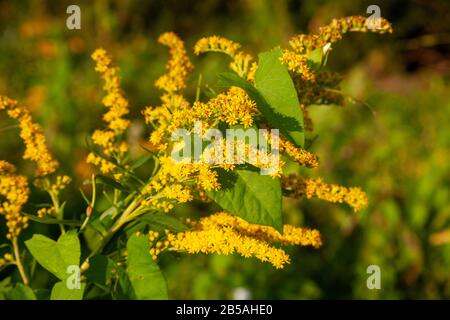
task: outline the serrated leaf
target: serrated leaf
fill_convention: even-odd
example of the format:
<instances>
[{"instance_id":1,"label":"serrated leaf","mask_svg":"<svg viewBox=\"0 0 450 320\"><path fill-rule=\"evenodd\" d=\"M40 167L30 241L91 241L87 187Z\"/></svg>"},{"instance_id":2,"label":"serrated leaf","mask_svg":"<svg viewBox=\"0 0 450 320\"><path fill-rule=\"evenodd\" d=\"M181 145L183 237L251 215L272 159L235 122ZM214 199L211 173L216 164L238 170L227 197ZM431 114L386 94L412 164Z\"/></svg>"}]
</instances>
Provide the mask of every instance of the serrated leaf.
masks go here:
<instances>
[{"instance_id":1,"label":"serrated leaf","mask_svg":"<svg viewBox=\"0 0 450 320\"><path fill-rule=\"evenodd\" d=\"M166 281L159 267L149 254L150 246L148 237L140 237L133 234L127 242L128 257L127 268L127 273L137 299L142 300L154 299L158 300L167 299L168 297Z\"/></svg>"},{"instance_id":2,"label":"serrated leaf","mask_svg":"<svg viewBox=\"0 0 450 320\"><path fill-rule=\"evenodd\" d=\"M36 234L30 239L25 242L27 248L40 265L53 274L61 280L66 280L70 275L67 271L68 267L74 265L79 266L81 252L79 239L75 230L72 230L61 235L57 242L42 235Z\"/></svg>"},{"instance_id":3,"label":"serrated leaf","mask_svg":"<svg viewBox=\"0 0 450 320\"><path fill-rule=\"evenodd\" d=\"M282 203L281 184L279 178L273 178L267 175L261 175L258 169L252 168L246 169L238 169L232 172L228 172L224 170L219 170L219 181L223 187L217 191L209 191L208 194L213 200L225 210L232 214L236 215L251 223L270 226L282 231Z\"/></svg>"},{"instance_id":4,"label":"serrated leaf","mask_svg":"<svg viewBox=\"0 0 450 320\"><path fill-rule=\"evenodd\" d=\"M273 109L277 118L275 120L274 127L279 129L285 136L299 147L303 147L304 143L303 114L301 110L296 90L293 82L289 74L287 67L281 63L280 59L282 55L282 49L275 49L271 51L260 53L258 65L255 75L255 86L268 103Z\"/></svg>"},{"instance_id":5,"label":"serrated leaf","mask_svg":"<svg viewBox=\"0 0 450 320\"><path fill-rule=\"evenodd\" d=\"M75 289L69 289L64 280L56 283L52 289L51 293L50 300L82 300L85 287L85 283L81 283L79 289L73 288Z\"/></svg>"},{"instance_id":6,"label":"serrated leaf","mask_svg":"<svg viewBox=\"0 0 450 320\"><path fill-rule=\"evenodd\" d=\"M137 220L139 220L144 222L150 225L156 224L168 229L178 232L180 232L188 230L189 228L183 223L178 219L174 217L167 214L157 213L150 213L144 215Z\"/></svg>"}]
</instances>

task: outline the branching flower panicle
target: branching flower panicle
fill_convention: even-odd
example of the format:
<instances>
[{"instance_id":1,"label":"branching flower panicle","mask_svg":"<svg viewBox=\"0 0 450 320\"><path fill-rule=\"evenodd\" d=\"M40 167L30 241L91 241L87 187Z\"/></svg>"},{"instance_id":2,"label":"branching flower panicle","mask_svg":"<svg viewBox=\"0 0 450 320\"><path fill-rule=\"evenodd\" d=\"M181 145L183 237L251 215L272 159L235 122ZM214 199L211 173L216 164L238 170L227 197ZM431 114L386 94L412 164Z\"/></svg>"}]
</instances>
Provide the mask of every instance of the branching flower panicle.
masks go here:
<instances>
[{"instance_id":1,"label":"branching flower panicle","mask_svg":"<svg viewBox=\"0 0 450 320\"><path fill-rule=\"evenodd\" d=\"M281 59L282 63L286 64L289 70L302 76L306 80L315 80L315 74L310 68L306 54L307 54L317 49L321 49L327 51L331 50L330 45L340 40L345 33L352 32L357 32L392 33L392 26L386 19L382 18L378 19L379 27L375 28L368 25L370 20L362 16L351 16L338 19L334 19L329 25L320 28L318 33L314 34L303 34L295 36L288 42L294 51L285 50Z\"/></svg>"},{"instance_id":2,"label":"branching flower panicle","mask_svg":"<svg viewBox=\"0 0 450 320\"><path fill-rule=\"evenodd\" d=\"M284 250L270 245L273 243L280 243L286 245L291 245L312 246L315 248L321 247L322 243L319 232L316 230L294 227L289 225L285 225L283 235L271 227L257 225L251 224L240 218L224 212L220 212L210 216L202 218L198 221L191 222L192 230L176 233L166 232L166 240L155 241L154 248L151 253L155 259L160 252L167 249L184 251L191 254L203 253L208 254L214 253L227 255L237 253L244 257L254 257L264 262L269 262L276 268L282 268L291 261ZM154 241L157 239L153 231L149 235L150 240Z\"/></svg>"}]
</instances>

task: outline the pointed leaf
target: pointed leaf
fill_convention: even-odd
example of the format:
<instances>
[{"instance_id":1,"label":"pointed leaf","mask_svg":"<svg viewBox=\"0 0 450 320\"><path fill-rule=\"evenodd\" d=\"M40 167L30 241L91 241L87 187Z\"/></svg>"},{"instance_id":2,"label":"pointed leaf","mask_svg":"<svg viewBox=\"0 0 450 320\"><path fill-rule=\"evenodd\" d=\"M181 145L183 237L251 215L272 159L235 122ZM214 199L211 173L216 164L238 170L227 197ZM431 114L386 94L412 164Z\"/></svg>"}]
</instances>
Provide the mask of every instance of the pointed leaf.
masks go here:
<instances>
[{"instance_id":1,"label":"pointed leaf","mask_svg":"<svg viewBox=\"0 0 450 320\"><path fill-rule=\"evenodd\" d=\"M128 241L127 246L128 254L127 273L135 293L137 299L142 300L155 299L159 300L168 298L166 281L156 262L152 258L149 252L150 246L148 238L132 235Z\"/></svg>"},{"instance_id":2,"label":"pointed leaf","mask_svg":"<svg viewBox=\"0 0 450 320\"><path fill-rule=\"evenodd\" d=\"M273 178L267 175L261 175L258 169L238 169L231 173L224 170L219 170L219 181L223 187L217 191L209 191L208 194L213 200L225 210L232 214L236 215L251 223L270 226L280 230L282 229L282 201L281 186L279 178Z\"/></svg>"}]
</instances>

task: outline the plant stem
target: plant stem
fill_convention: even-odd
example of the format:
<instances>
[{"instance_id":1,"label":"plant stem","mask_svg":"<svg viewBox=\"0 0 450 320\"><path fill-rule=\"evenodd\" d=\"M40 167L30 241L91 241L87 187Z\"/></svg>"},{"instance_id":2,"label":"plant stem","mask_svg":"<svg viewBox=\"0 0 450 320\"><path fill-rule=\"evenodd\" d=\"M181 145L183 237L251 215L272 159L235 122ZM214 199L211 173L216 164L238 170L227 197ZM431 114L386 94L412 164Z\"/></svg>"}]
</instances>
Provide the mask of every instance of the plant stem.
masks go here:
<instances>
[{"instance_id":1,"label":"plant stem","mask_svg":"<svg viewBox=\"0 0 450 320\"><path fill-rule=\"evenodd\" d=\"M21 277L25 285L27 285L29 284L29 280L26 274L21 260L19 246L17 237L14 237L12 240L14 254L15 258L15 262L18 269Z\"/></svg>"},{"instance_id":2,"label":"plant stem","mask_svg":"<svg viewBox=\"0 0 450 320\"><path fill-rule=\"evenodd\" d=\"M140 209L140 203L141 197L137 197L125 210L121 216L108 231L103 238L101 242L97 248L93 250L82 264L80 268L82 272L89 268L89 261L92 257L101 252L106 245L111 239L114 235L124 224L128 222L128 217L135 211Z\"/></svg>"},{"instance_id":3,"label":"plant stem","mask_svg":"<svg viewBox=\"0 0 450 320\"><path fill-rule=\"evenodd\" d=\"M59 200L55 194L53 192L49 191L49 194L51 198L53 205L55 209L57 219L62 220L63 220L63 216L60 207ZM65 228L63 224L59 224L60 229L63 234L65 233Z\"/></svg>"}]
</instances>

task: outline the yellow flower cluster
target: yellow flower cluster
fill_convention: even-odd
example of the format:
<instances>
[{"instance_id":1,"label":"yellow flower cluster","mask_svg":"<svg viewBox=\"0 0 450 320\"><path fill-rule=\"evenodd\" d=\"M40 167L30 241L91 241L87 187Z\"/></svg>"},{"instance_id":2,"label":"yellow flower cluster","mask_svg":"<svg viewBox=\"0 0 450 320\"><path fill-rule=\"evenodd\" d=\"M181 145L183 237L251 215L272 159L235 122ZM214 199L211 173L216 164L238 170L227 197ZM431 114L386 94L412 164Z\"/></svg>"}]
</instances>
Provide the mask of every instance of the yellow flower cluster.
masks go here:
<instances>
[{"instance_id":1,"label":"yellow flower cluster","mask_svg":"<svg viewBox=\"0 0 450 320\"><path fill-rule=\"evenodd\" d=\"M379 28L373 28L368 25L369 20L365 17L359 16L351 16L338 19L334 19L329 25L320 28L318 34L302 34L294 37L288 42L294 51L285 50L281 59L282 62L287 65L289 70L299 74L306 80L315 80L315 74L308 68L306 54L316 49L325 49L330 50L327 46L340 40L345 33L352 32L370 32L381 33L392 32L392 27L390 23L383 18L379 18Z\"/></svg>"},{"instance_id":2,"label":"yellow flower cluster","mask_svg":"<svg viewBox=\"0 0 450 320\"><path fill-rule=\"evenodd\" d=\"M298 227L295 227L291 225L284 225L282 234L272 227L249 223L243 219L225 212L218 212L202 220L202 228L207 228L214 225L229 226L237 230L242 234L250 237L254 237L269 242L278 242L287 245L291 245L312 246L315 248L319 248L322 244L320 234L318 230ZM194 222L194 226L198 224Z\"/></svg>"},{"instance_id":3,"label":"yellow flower cluster","mask_svg":"<svg viewBox=\"0 0 450 320\"><path fill-rule=\"evenodd\" d=\"M223 37L215 36L208 37L202 38L198 40L194 47L194 51L196 55L200 55L201 53L210 52L221 52L226 54L232 57L237 54L238 50L241 47L241 45Z\"/></svg>"},{"instance_id":4,"label":"yellow flower cluster","mask_svg":"<svg viewBox=\"0 0 450 320\"><path fill-rule=\"evenodd\" d=\"M168 139L173 131L179 128L183 128L186 123L190 121L190 117L188 117L192 109L189 103L179 94L165 94L161 96L162 105L157 107L146 107L142 113L146 123L151 125L154 129L150 136L150 141L156 150L161 151L166 150L168 143Z\"/></svg>"},{"instance_id":5,"label":"yellow flower cluster","mask_svg":"<svg viewBox=\"0 0 450 320\"><path fill-rule=\"evenodd\" d=\"M236 87L232 87L224 93L218 95L205 103L197 102L194 104L192 109L187 111L182 117L191 123L200 120L212 124L216 123L218 121L232 125L240 124L247 128L253 124L253 118L258 112L256 104L243 89Z\"/></svg>"},{"instance_id":6,"label":"yellow flower cluster","mask_svg":"<svg viewBox=\"0 0 450 320\"><path fill-rule=\"evenodd\" d=\"M289 43L292 48L298 53L302 53L319 48L323 48L327 43L334 43L340 40L345 33L352 32L371 32L383 34L387 32L392 34L392 26L386 19L382 18L379 19L380 28L369 28L368 21L369 21L366 17L360 16L350 16L337 19L333 19L329 25L320 28L318 33L309 35L305 34L298 35L292 38Z\"/></svg>"},{"instance_id":7,"label":"yellow flower cluster","mask_svg":"<svg viewBox=\"0 0 450 320\"><path fill-rule=\"evenodd\" d=\"M20 136L25 144L25 151L23 157L23 159L35 161L37 166L36 171L36 176L44 176L53 173L58 168L58 163L52 156L47 148L46 141L42 128L37 124L33 122L30 112L26 109L18 104L18 102L9 98L4 96L0 96L0 110L6 110L8 116L18 121L20 129Z\"/></svg>"},{"instance_id":8,"label":"yellow flower cluster","mask_svg":"<svg viewBox=\"0 0 450 320\"><path fill-rule=\"evenodd\" d=\"M162 241L158 241L158 240L160 236L158 232L151 230L150 230L148 234L149 241L152 246L152 247L149 251L150 254L154 260L157 260L158 256L161 252L169 247L169 242L168 240ZM167 230L166 233L168 232Z\"/></svg>"},{"instance_id":9,"label":"yellow flower cluster","mask_svg":"<svg viewBox=\"0 0 450 320\"><path fill-rule=\"evenodd\" d=\"M256 70L256 62L253 61L253 57L249 54L245 53L242 51L238 51L241 46L237 43L223 37L215 36L211 36L200 39L194 46L194 51L196 55L207 52L220 52L226 54L232 58L232 62L230 64L230 68L238 74L239 76L244 77L251 81L254 79L254 74Z\"/></svg>"},{"instance_id":10,"label":"yellow flower cluster","mask_svg":"<svg viewBox=\"0 0 450 320\"><path fill-rule=\"evenodd\" d=\"M280 137L279 142L280 151L285 152L300 165L312 168L316 168L320 165L318 159L316 155L302 148L298 148L293 144L284 138Z\"/></svg>"},{"instance_id":11,"label":"yellow flower cluster","mask_svg":"<svg viewBox=\"0 0 450 320\"><path fill-rule=\"evenodd\" d=\"M317 168L319 165L319 161L317 155L314 154L305 149L297 147L292 143L280 135L278 140L279 146L279 151L285 153L293 159L297 163L302 166L305 166L309 168ZM267 141L272 141L270 132L264 135Z\"/></svg>"},{"instance_id":12,"label":"yellow flower cluster","mask_svg":"<svg viewBox=\"0 0 450 320\"><path fill-rule=\"evenodd\" d=\"M121 141L124 133L130 125L130 121L124 118L129 112L128 103L123 94L120 86L119 73L119 69L112 65L111 59L104 49L97 49L91 56L96 63L95 70L100 74L104 84L104 89L107 94L101 102L109 109L103 116L103 120L107 123L107 129L101 130L97 130L93 133L92 138L93 142L101 148L106 157L113 157L117 160L121 159L128 150L127 142ZM104 173L111 173L117 166L110 161L92 152L87 156L87 162L95 165L100 166L100 170Z\"/></svg>"},{"instance_id":13,"label":"yellow flower cluster","mask_svg":"<svg viewBox=\"0 0 450 320\"><path fill-rule=\"evenodd\" d=\"M192 129L195 121L202 121L203 130L208 129L207 125L211 126L219 122L223 122L230 125L241 124L245 127L250 127L253 123L253 118L258 112L255 102L251 100L245 91L237 87L232 87L226 92L218 95L205 103L196 101L192 107L181 95L163 95L162 100L163 104L157 108L147 107L143 112L146 123L154 125L155 129L150 136L150 141L158 150L162 151L166 149L168 139L174 131L180 128Z\"/></svg>"},{"instance_id":14,"label":"yellow flower cluster","mask_svg":"<svg viewBox=\"0 0 450 320\"><path fill-rule=\"evenodd\" d=\"M217 190L221 187L219 186L217 173L210 168L207 164L199 163L189 163L175 162L171 156L160 156L160 163L161 167L157 175L144 189L144 193L146 196L145 205L167 212L174 208L174 203L181 203L193 200L192 187L188 186L188 182L194 182L204 190Z\"/></svg>"},{"instance_id":15,"label":"yellow flower cluster","mask_svg":"<svg viewBox=\"0 0 450 320\"><path fill-rule=\"evenodd\" d=\"M158 40L160 43L169 47L170 58L166 66L168 73L159 78L155 83L156 87L161 89L169 93L174 93L184 89L186 80L193 67L187 55L183 41L173 32L168 32L161 35Z\"/></svg>"},{"instance_id":16,"label":"yellow flower cluster","mask_svg":"<svg viewBox=\"0 0 450 320\"><path fill-rule=\"evenodd\" d=\"M10 253L5 253L1 259L0 257L0 268L6 265L14 263L14 258L12 254Z\"/></svg>"},{"instance_id":17,"label":"yellow flower cluster","mask_svg":"<svg viewBox=\"0 0 450 320\"><path fill-rule=\"evenodd\" d=\"M310 245L316 248L320 247L322 243L318 231L301 228L297 228L289 225L284 226L284 231L283 235L271 227L250 224L242 219L224 212L220 212L191 223L193 230L181 232L175 234L166 230L166 241L156 241L150 253L155 260L159 253L167 249L184 251L191 254L203 253L208 254L214 253L227 255L237 253L244 257L254 257L264 262L269 262L276 268L283 268L290 261L289 257L284 250L270 245L275 242L286 244L307 246ZM148 238L153 242L157 239L159 235L152 231Z\"/></svg>"},{"instance_id":18,"label":"yellow flower cluster","mask_svg":"<svg viewBox=\"0 0 450 320\"><path fill-rule=\"evenodd\" d=\"M321 178L311 179L304 178L294 175L290 175L290 176L282 178L282 184L283 188L291 193L290 195L294 197L306 196L308 198L316 197L323 200L335 203L346 203L354 209L355 212L367 207L368 203L367 195L358 187L350 187L350 188L338 185L325 183Z\"/></svg>"},{"instance_id":19,"label":"yellow flower cluster","mask_svg":"<svg viewBox=\"0 0 450 320\"><path fill-rule=\"evenodd\" d=\"M54 216L56 215L56 211L54 207L50 207L48 208L40 208L37 213L37 216L40 218L42 218L46 216Z\"/></svg>"},{"instance_id":20,"label":"yellow flower cluster","mask_svg":"<svg viewBox=\"0 0 450 320\"><path fill-rule=\"evenodd\" d=\"M308 64L308 60L306 56L297 53L289 50L285 49L281 57L281 62L287 66L289 70L297 74L301 75L304 80L310 81L315 80L315 75L309 67Z\"/></svg>"},{"instance_id":21,"label":"yellow flower cluster","mask_svg":"<svg viewBox=\"0 0 450 320\"><path fill-rule=\"evenodd\" d=\"M60 175L62 176L57 176L56 179L55 183L54 183L50 186L50 190L54 193L57 194L62 190L71 182L71 178L69 176L65 175Z\"/></svg>"},{"instance_id":22,"label":"yellow flower cluster","mask_svg":"<svg viewBox=\"0 0 450 320\"><path fill-rule=\"evenodd\" d=\"M23 205L27 202L29 194L29 189L27 179L23 176L15 175L15 167L11 164L5 161L0 160L0 195L4 197L4 201L0 203L0 214L5 216L6 222L8 229L7 238L10 240L17 237L23 229L27 228L28 224L28 218L22 215L21 212Z\"/></svg>"},{"instance_id":23,"label":"yellow flower cluster","mask_svg":"<svg viewBox=\"0 0 450 320\"><path fill-rule=\"evenodd\" d=\"M66 175L57 175L54 180L46 178L47 179L38 179L34 181L34 185L43 190L47 191L53 199L58 199L60 192L71 182L71 178ZM46 207L38 210L37 215L40 218L47 216L55 216L58 210L54 207Z\"/></svg>"}]
</instances>

